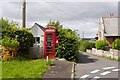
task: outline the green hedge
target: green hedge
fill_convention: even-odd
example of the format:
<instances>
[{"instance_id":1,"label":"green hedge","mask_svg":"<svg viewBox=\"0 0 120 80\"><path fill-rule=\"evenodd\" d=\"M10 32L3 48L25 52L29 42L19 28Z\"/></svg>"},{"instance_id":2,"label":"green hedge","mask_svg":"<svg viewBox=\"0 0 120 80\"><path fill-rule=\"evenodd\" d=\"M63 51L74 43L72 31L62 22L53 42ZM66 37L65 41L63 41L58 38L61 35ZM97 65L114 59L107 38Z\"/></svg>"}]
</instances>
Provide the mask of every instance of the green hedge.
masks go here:
<instances>
[{"instance_id":1,"label":"green hedge","mask_svg":"<svg viewBox=\"0 0 120 80\"><path fill-rule=\"evenodd\" d=\"M21 54L23 54L23 55L28 53L30 47L32 47L34 42L34 38L31 32L29 32L31 31L23 28L18 30L15 32L16 40L17 38L18 42L20 42L20 47L19 45Z\"/></svg>"},{"instance_id":2,"label":"green hedge","mask_svg":"<svg viewBox=\"0 0 120 80\"><path fill-rule=\"evenodd\" d=\"M63 29L62 33L60 33L59 37L60 35L60 42L56 49L56 56L62 58L64 58L71 61L75 61L78 59L76 57L78 53L79 49L79 42L75 34L72 33L72 30L70 33L67 29Z\"/></svg>"},{"instance_id":3,"label":"green hedge","mask_svg":"<svg viewBox=\"0 0 120 80\"><path fill-rule=\"evenodd\" d=\"M109 45L107 44L109 44L107 40L100 40L95 42L97 43L95 45L97 49L105 50L107 47L105 47Z\"/></svg>"},{"instance_id":4,"label":"green hedge","mask_svg":"<svg viewBox=\"0 0 120 80\"><path fill-rule=\"evenodd\" d=\"M112 47L114 49L120 50L120 39L117 39L113 42Z\"/></svg>"},{"instance_id":5,"label":"green hedge","mask_svg":"<svg viewBox=\"0 0 120 80\"><path fill-rule=\"evenodd\" d=\"M86 49L90 49L95 48L95 43L90 41L84 40L80 40L80 51L84 51L85 53Z\"/></svg>"}]
</instances>

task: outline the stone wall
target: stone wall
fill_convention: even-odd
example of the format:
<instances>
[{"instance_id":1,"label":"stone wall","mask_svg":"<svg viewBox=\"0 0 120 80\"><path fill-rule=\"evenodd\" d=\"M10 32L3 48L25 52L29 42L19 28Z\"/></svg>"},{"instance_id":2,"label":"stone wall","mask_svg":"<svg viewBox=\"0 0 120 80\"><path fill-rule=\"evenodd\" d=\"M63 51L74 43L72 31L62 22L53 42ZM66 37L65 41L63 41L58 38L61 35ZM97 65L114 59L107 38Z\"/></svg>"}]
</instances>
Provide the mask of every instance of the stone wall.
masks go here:
<instances>
[{"instance_id":1,"label":"stone wall","mask_svg":"<svg viewBox=\"0 0 120 80\"><path fill-rule=\"evenodd\" d=\"M110 49L109 51L99 50L98 50L94 48L91 49L93 50L87 50L86 52L99 56L103 56L113 58L111 59L115 58L113 59L118 59L118 58L120 54L120 50L118 50Z\"/></svg>"}]
</instances>

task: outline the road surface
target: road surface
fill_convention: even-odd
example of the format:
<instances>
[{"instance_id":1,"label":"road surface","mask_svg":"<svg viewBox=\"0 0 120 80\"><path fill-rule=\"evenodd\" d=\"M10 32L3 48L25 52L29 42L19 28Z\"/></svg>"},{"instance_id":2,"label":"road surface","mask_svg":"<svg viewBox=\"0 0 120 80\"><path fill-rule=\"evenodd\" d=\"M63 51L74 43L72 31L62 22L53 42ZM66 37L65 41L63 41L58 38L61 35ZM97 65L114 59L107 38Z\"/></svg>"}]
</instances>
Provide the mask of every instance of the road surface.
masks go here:
<instances>
[{"instance_id":1,"label":"road surface","mask_svg":"<svg viewBox=\"0 0 120 80\"><path fill-rule=\"evenodd\" d=\"M81 52L79 54L79 60L75 67L75 73L76 77L75 75L76 80L120 80L120 79L119 75L120 77L119 71L120 73L119 65L118 67L119 63L116 61L114 61L99 57L89 54Z\"/></svg>"}]
</instances>

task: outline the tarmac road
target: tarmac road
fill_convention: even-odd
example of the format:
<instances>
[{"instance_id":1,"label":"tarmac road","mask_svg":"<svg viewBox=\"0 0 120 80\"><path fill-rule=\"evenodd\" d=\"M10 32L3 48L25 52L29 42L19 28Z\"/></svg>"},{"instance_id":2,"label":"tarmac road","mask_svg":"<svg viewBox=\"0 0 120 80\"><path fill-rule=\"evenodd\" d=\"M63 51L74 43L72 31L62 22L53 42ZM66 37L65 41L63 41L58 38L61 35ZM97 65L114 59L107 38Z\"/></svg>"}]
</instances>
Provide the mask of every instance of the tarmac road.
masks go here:
<instances>
[{"instance_id":1,"label":"tarmac road","mask_svg":"<svg viewBox=\"0 0 120 80\"><path fill-rule=\"evenodd\" d=\"M75 67L75 71L76 77L75 75L76 80L120 80L120 76L119 71L120 73L120 67L118 67L119 63L116 61L109 60L104 58L99 57L89 54L81 52L79 54L79 60Z\"/></svg>"}]
</instances>

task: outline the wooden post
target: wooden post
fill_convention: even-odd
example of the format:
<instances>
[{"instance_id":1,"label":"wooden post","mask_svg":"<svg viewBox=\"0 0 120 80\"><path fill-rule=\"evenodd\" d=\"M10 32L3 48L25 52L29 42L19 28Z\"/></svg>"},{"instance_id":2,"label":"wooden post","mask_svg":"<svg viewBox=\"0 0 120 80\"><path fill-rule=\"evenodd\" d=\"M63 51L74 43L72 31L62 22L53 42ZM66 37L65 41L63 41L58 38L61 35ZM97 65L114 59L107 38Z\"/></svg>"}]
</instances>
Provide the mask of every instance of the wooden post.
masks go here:
<instances>
[{"instance_id":1,"label":"wooden post","mask_svg":"<svg viewBox=\"0 0 120 80\"><path fill-rule=\"evenodd\" d=\"M22 11L23 9L22 14L22 27L25 28L26 26L26 0L23 0L23 7Z\"/></svg>"}]
</instances>

